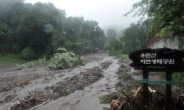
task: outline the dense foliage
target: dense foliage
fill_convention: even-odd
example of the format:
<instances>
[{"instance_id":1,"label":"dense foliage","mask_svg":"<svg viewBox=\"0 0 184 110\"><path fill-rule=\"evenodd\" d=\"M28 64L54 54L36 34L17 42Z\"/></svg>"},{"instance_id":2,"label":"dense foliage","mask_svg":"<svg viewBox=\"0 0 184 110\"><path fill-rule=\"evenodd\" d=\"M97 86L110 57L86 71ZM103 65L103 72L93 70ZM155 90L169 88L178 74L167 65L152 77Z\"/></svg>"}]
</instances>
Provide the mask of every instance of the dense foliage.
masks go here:
<instances>
[{"instance_id":1,"label":"dense foliage","mask_svg":"<svg viewBox=\"0 0 184 110\"><path fill-rule=\"evenodd\" d=\"M106 33L106 39L105 46L108 50L109 49L110 44L111 46L110 41L113 40L117 39L117 31L116 31L113 29L108 29Z\"/></svg>"},{"instance_id":2,"label":"dense foliage","mask_svg":"<svg viewBox=\"0 0 184 110\"><path fill-rule=\"evenodd\" d=\"M124 49L123 47L123 52L127 54L128 54L136 50L147 48L147 42L149 38L148 34L147 36L149 25L149 21L148 19L144 21L139 21L139 22L135 24L136 23L132 23L128 28L124 30L123 35L120 39L122 41L123 45Z\"/></svg>"},{"instance_id":3,"label":"dense foliage","mask_svg":"<svg viewBox=\"0 0 184 110\"><path fill-rule=\"evenodd\" d=\"M76 56L73 52L69 52L64 48L58 48L57 50L59 51L55 54L54 55L53 60L52 58L52 63L47 67L49 71L50 70L55 70L59 69L70 68L76 66L78 64L79 64L83 63L83 59L77 55Z\"/></svg>"},{"instance_id":4,"label":"dense foliage","mask_svg":"<svg viewBox=\"0 0 184 110\"><path fill-rule=\"evenodd\" d=\"M148 36L148 32L150 20L148 19L145 20L141 20L136 23L131 23L129 27L122 31L122 36L119 38L117 38L117 32L115 30L111 29L110 28L107 32L106 47L106 48L110 53L112 55L116 55L121 57L124 54L128 54L136 50L147 48L147 42L150 37Z\"/></svg>"},{"instance_id":5,"label":"dense foliage","mask_svg":"<svg viewBox=\"0 0 184 110\"><path fill-rule=\"evenodd\" d=\"M175 37L179 37L179 48L180 50L184 50L184 1L182 0L140 0L140 2L138 2L133 5L133 9L129 12L124 15L127 15L132 12L135 12L135 15L147 15L150 20L151 20L149 30L149 35L158 34L162 37L169 37L173 38ZM175 73L174 75L173 73L173 78L178 81L183 83L184 81L184 77L183 73Z\"/></svg>"},{"instance_id":6,"label":"dense foliage","mask_svg":"<svg viewBox=\"0 0 184 110\"><path fill-rule=\"evenodd\" d=\"M43 54L48 56L53 55L57 48L64 47L73 52L78 53L82 53L86 47L99 48L103 48L105 41L105 35L102 29L98 25L97 21L84 20L84 17L66 17L65 11L57 8L51 3L44 3L38 2L34 4L26 3L22 2L25 0L0 0L0 54L3 55L7 53L12 53L21 54L24 50L28 48L35 53L34 58L38 57L43 56Z\"/></svg>"},{"instance_id":7,"label":"dense foliage","mask_svg":"<svg viewBox=\"0 0 184 110\"><path fill-rule=\"evenodd\" d=\"M147 15L151 20L150 30L149 33L152 34L159 33L161 36L166 37L174 37L178 36L180 37L184 37L184 32L183 34L184 28L184 22L183 18L184 10L183 4L184 6L184 1L182 0L141 0L141 1L134 4L133 6L133 10L129 12L126 15L132 12L133 11L135 12L135 15Z\"/></svg>"},{"instance_id":8,"label":"dense foliage","mask_svg":"<svg viewBox=\"0 0 184 110\"><path fill-rule=\"evenodd\" d=\"M30 60L28 59L33 59L35 56L35 52L33 51L28 47L25 48L25 50L24 48L20 54L21 58L23 59Z\"/></svg>"}]
</instances>

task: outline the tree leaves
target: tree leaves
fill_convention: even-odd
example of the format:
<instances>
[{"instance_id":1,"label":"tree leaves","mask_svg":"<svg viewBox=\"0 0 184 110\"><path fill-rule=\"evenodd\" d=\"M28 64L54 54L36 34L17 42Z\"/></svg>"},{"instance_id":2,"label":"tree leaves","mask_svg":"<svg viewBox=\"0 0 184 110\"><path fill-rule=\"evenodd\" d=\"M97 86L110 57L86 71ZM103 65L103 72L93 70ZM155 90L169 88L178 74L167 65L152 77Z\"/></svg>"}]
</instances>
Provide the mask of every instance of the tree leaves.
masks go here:
<instances>
[{"instance_id":1,"label":"tree leaves","mask_svg":"<svg viewBox=\"0 0 184 110\"><path fill-rule=\"evenodd\" d=\"M136 24L133 23L126 29L125 30L123 33L123 35L120 39L123 43L123 52L128 54L134 51L139 49L146 48L147 40L150 38L147 36L149 24L150 21L148 19L144 21L140 21Z\"/></svg>"},{"instance_id":2,"label":"tree leaves","mask_svg":"<svg viewBox=\"0 0 184 110\"><path fill-rule=\"evenodd\" d=\"M52 60L52 62L47 68L50 70L54 70L61 69L70 68L76 66L78 64L82 63L82 59L78 56L73 53L74 52L69 52L64 48L58 48L57 50L61 51L63 52L54 54L54 56Z\"/></svg>"},{"instance_id":3,"label":"tree leaves","mask_svg":"<svg viewBox=\"0 0 184 110\"><path fill-rule=\"evenodd\" d=\"M51 3L44 3L38 2L34 4L24 3L23 0L0 0L0 46L9 45L7 46L11 47L17 43L20 47L20 51L28 47L35 52L35 56L40 56L44 54L50 54L56 51L57 48L61 47L65 47L71 51L78 53L82 53L85 47L91 47L95 49L98 48L103 48L105 41L105 35L102 29L98 25L96 21L87 20L85 21L83 17L66 17L65 11L57 8Z\"/></svg>"},{"instance_id":4,"label":"tree leaves","mask_svg":"<svg viewBox=\"0 0 184 110\"><path fill-rule=\"evenodd\" d=\"M168 37L174 37L178 36L180 37L184 37L184 32L183 34L184 29L179 27L184 25L183 17L184 11L181 10L184 10L183 4L184 6L184 1L182 0L160 0L141 0L141 1L134 4L133 7L133 11L132 10L126 14L128 14L134 11L138 9L137 13L136 11L135 14L136 15L146 15L143 13L145 13L149 16L147 17L152 19L152 21L150 26L149 34L151 35L150 33L158 33L163 37L167 36Z\"/></svg>"}]
</instances>

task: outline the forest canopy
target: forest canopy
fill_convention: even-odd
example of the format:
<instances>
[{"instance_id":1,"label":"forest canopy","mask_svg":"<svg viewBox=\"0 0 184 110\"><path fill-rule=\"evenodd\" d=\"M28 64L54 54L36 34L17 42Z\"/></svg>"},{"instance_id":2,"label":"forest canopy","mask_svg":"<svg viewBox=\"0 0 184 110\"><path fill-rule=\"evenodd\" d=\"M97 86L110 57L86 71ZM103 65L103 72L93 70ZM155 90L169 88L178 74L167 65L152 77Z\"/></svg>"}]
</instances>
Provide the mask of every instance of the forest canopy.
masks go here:
<instances>
[{"instance_id":1,"label":"forest canopy","mask_svg":"<svg viewBox=\"0 0 184 110\"><path fill-rule=\"evenodd\" d=\"M31 54L33 58L39 57L43 55L49 56L54 54L58 47L64 47L68 50L79 54L84 53L87 47L90 47L93 51L97 48L103 48L105 41L105 35L103 30L98 26L98 22L90 20L86 20L82 17L66 17L66 11L57 8L51 3L44 3L38 2L34 4L28 3L24 3L24 0L0 0L0 54L3 55L8 53L21 54L22 58L26 58L28 57L23 55ZM22 53L29 52L26 54Z\"/></svg>"}]
</instances>

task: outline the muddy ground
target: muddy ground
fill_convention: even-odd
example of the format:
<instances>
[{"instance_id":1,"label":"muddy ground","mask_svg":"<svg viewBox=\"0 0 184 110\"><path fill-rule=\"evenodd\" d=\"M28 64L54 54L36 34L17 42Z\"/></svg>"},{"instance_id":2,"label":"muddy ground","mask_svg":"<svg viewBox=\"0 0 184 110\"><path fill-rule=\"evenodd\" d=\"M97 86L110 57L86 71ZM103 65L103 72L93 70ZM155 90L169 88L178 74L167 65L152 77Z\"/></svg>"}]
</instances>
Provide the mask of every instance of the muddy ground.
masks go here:
<instances>
[{"instance_id":1,"label":"muddy ground","mask_svg":"<svg viewBox=\"0 0 184 110\"><path fill-rule=\"evenodd\" d=\"M14 65L10 65L0 66L0 110L24 110L28 109L41 110L101 110L105 107L107 108L110 106L107 104L100 104L99 97L102 95L116 91L115 86L117 82L117 76L116 72L120 66L119 59L115 57L109 56L105 53L99 53L95 54L90 54L83 56L86 60L86 65L81 65L71 69L67 69L54 71L46 71L46 66L50 63L48 62L44 64L20 69L19 69Z\"/></svg>"},{"instance_id":2,"label":"muddy ground","mask_svg":"<svg viewBox=\"0 0 184 110\"><path fill-rule=\"evenodd\" d=\"M108 110L110 106L109 104L101 104L99 98L100 96L115 92L120 89L128 87L131 83L138 87L137 80L142 78L141 75L141 71L134 71L129 65L131 61L127 59L125 60L120 60L118 57L110 56L106 53L97 53L95 54L89 54L84 56L86 63L85 65L80 65L74 68L54 71L47 71L46 66L50 63L48 62L44 64L20 69L19 69L14 65L8 65L0 66L0 110ZM155 75L154 78L159 79ZM126 72L128 74L122 74Z\"/></svg>"}]
</instances>

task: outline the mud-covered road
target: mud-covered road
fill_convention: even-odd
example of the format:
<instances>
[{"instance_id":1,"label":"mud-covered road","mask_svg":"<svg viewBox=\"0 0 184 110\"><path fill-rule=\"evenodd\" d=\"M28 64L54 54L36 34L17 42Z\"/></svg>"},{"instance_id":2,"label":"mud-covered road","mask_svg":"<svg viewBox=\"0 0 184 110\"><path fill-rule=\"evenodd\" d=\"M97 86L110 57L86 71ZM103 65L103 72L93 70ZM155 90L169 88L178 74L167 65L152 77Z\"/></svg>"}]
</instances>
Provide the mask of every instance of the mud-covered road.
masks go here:
<instances>
[{"instance_id":1,"label":"mud-covered road","mask_svg":"<svg viewBox=\"0 0 184 110\"><path fill-rule=\"evenodd\" d=\"M26 68L19 69L14 65L0 65L0 110L110 110L110 103L112 99L118 99L119 95L116 95L116 98L112 95L115 94L122 90L131 96L131 94L135 93L142 84L137 80L142 78L142 71L136 71L128 65L132 62L128 59L123 60L113 56L110 56L106 53L97 53L95 54L90 54L83 56L86 62L86 65L80 65L76 67L71 69L67 69L52 71L47 71L46 68L49 62L39 65ZM184 86L177 85L173 85L172 89L175 99L178 99L176 94L182 94L178 96L181 98L184 91ZM156 80L161 80L164 74L162 73L149 73L149 79ZM165 93L165 86L161 85L151 85L150 83L150 87L157 91L157 93ZM159 99L160 95L154 95L155 103L165 98L160 98ZM125 96L123 96L122 100L126 100ZM107 94L111 94L112 93L109 98ZM141 101L139 97L137 102ZM181 103L177 102L180 100L175 100L175 102ZM178 104L175 108L179 108ZM106 103L108 104L102 104L101 102Z\"/></svg>"},{"instance_id":2,"label":"mud-covered road","mask_svg":"<svg viewBox=\"0 0 184 110\"><path fill-rule=\"evenodd\" d=\"M17 69L15 65L5 66L0 66L0 110L24 110L28 109L37 110L102 110L106 108L109 108L109 104L100 104L99 97L105 94L111 93L116 91L115 86L117 82L117 76L116 72L120 66L120 63L118 58L112 56L108 56L108 54L104 53L93 54L85 55L84 57L86 60L86 64L78 66L72 69L59 70L55 71L47 71L45 70L48 63L36 66L21 69L21 70Z\"/></svg>"}]
</instances>

